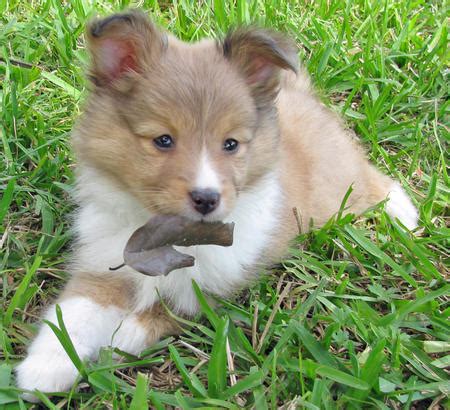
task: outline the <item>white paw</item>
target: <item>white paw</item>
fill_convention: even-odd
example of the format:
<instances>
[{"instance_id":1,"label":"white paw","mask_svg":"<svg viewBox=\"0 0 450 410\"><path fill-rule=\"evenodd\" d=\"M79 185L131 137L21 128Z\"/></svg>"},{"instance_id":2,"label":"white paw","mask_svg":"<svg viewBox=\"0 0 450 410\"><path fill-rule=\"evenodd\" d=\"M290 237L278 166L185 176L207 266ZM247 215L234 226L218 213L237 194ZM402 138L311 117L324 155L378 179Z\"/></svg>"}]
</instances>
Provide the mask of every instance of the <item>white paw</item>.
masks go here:
<instances>
[{"instance_id":1,"label":"white paw","mask_svg":"<svg viewBox=\"0 0 450 410\"><path fill-rule=\"evenodd\" d=\"M111 345L120 349L121 350L131 354L137 355L148 346L147 338L148 334L147 330L144 328L135 315L129 315L121 322L120 326L113 335Z\"/></svg>"},{"instance_id":2,"label":"white paw","mask_svg":"<svg viewBox=\"0 0 450 410\"><path fill-rule=\"evenodd\" d=\"M418 225L418 212L411 200L407 195L399 183L395 182L391 187L391 189L388 195L388 201L386 205L386 211L390 216L394 218L398 218L402 224L410 230L415 229Z\"/></svg>"},{"instance_id":3,"label":"white paw","mask_svg":"<svg viewBox=\"0 0 450 410\"><path fill-rule=\"evenodd\" d=\"M79 373L67 355L63 353L58 352L53 355L41 354L37 353L29 355L25 360L16 367L16 375L18 387L25 390L38 390L44 392L60 392L69 390L75 381ZM33 401L38 401L35 396L25 393L23 396L26 400Z\"/></svg>"}]
</instances>

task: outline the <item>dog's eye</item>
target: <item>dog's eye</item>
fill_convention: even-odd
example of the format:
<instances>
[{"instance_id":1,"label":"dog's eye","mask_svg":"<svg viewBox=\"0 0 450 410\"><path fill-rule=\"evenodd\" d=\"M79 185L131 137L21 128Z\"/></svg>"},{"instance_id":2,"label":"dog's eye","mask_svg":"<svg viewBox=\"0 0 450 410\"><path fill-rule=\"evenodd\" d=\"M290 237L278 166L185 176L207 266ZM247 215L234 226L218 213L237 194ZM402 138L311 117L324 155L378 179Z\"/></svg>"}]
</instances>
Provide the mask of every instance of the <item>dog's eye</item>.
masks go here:
<instances>
[{"instance_id":1,"label":"dog's eye","mask_svg":"<svg viewBox=\"0 0 450 410\"><path fill-rule=\"evenodd\" d=\"M173 147L174 143L174 142L171 136L167 134L165 134L158 137L153 140L154 143L158 148L163 149L165 150Z\"/></svg>"},{"instance_id":2,"label":"dog's eye","mask_svg":"<svg viewBox=\"0 0 450 410\"><path fill-rule=\"evenodd\" d=\"M237 140L233 139L230 138L225 140L223 145L223 149L228 152L232 152L236 151L239 145L239 143Z\"/></svg>"}]
</instances>

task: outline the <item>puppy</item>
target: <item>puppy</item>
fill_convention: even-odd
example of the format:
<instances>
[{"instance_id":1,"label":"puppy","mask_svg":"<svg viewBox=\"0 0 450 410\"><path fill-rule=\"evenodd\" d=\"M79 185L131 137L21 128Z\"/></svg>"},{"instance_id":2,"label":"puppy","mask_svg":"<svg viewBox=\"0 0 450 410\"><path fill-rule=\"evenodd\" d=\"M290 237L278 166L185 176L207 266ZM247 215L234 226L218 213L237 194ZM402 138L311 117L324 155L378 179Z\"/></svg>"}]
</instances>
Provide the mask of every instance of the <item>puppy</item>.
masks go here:
<instances>
[{"instance_id":1,"label":"puppy","mask_svg":"<svg viewBox=\"0 0 450 410\"><path fill-rule=\"evenodd\" d=\"M205 292L225 296L247 284L263 266L279 261L286 254L289 243L298 233L298 225L292 210L296 208L301 216L301 229L319 226L337 212L349 187L354 187L347 203L349 212L359 213L387 198L387 212L409 229L417 225L417 212L400 185L378 171L366 159L362 150L332 113L319 102L311 88L309 79L299 66L295 44L280 34L265 29L243 28L231 33L222 41L205 40L189 45L158 30L142 13L132 11L92 22L86 32L92 63L89 77L93 85L83 115L73 133L73 145L78 159L76 197L79 207L75 223L76 240L70 269L72 277L58 301L73 344L82 359L96 359L100 346L110 345L134 354L178 329L160 306L158 293L177 314L192 315L197 311L197 302L191 284L193 278ZM109 267L121 264L123 248L132 232L155 214L178 214L195 220L235 222L234 245L228 248L210 245L190 247L182 251L195 256L196 266L174 271L165 277L147 277L128 267L110 273ZM28 350L28 356L17 368L18 387L49 392L68 390L77 378L77 370L48 326L42 326ZM44 316L48 321L57 322L53 305Z\"/></svg>"}]
</instances>

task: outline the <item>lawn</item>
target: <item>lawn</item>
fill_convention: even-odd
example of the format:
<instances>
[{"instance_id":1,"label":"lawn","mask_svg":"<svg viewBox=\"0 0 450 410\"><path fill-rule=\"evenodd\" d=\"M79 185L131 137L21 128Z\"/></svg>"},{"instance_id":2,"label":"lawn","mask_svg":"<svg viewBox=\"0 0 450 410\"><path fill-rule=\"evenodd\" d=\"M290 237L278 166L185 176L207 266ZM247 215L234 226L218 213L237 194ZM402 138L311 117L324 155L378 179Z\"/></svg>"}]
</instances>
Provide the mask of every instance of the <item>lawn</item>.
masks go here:
<instances>
[{"instance_id":1,"label":"lawn","mask_svg":"<svg viewBox=\"0 0 450 410\"><path fill-rule=\"evenodd\" d=\"M449 256L447 148L448 144L448 96L447 5L446 1L358 1L221 0L192 2L180 1L142 1L138 3L162 26L186 40L223 35L230 27L254 22L290 33L298 44L300 58L309 71L324 103L333 107L360 136L371 160L384 172L400 180L420 210L420 226L414 234L404 231L384 213L382 204L362 217L336 215L323 229L300 235L287 261L231 301L219 300L213 311L202 294L197 291L204 315L184 322L188 330L180 337L166 339L134 358L120 351L121 363L112 362L110 348L102 350L99 362L81 364L83 375L75 390L51 397L40 396L48 408L116 409L175 408L396 409L442 409L450 407L450 343L448 266ZM70 129L81 110L86 91L84 70L88 62L83 36L86 21L97 13L102 15L136 4L131 2L34 0L28 1L1 0L0 9L1 148L0 153L0 267L2 287L0 333L0 409L22 409L30 406L19 398L12 371L35 332L40 310L56 296L69 275L64 268L70 245L70 212L75 208L70 198L74 161L70 148Z\"/></svg>"}]
</instances>

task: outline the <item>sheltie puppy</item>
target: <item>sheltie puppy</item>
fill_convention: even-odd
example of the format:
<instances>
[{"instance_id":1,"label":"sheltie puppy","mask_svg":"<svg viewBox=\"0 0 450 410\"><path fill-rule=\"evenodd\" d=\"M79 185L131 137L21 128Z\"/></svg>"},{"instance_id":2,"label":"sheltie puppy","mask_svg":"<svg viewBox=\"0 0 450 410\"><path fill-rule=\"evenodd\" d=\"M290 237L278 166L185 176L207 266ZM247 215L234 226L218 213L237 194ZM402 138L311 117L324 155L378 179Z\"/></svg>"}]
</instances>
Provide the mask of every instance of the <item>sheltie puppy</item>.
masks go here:
<instances>
[{"instance_id":1,"label":"sheltie puppy","mask_svg":"<svg viewBox=\"0 0 450 410\"><path fill-rule=\"evenodd\" d=\"M199 307L191 285L193 278L204 292L224 297L251 282L262 268L281 260L287 253L290 241L298 234L298 224L292 208L297 208L302 231L321 225L337 212L349 187L354 188L347 202L348 211L357 214L387 198L386 211L408 228L415 228L418 218L417 211L399 184L381 173L367 161L362 149L338 119L315 96L308 77L299 65L295 44L279 33L259 28L240 28L230 33L222 40L204 40L190 45L160 31L143 13L132 11L91 22L87 30L88 47L91 55L90 79L93 85L84 112L73 132L72 139L77 158L75 198L79 206L75 222L76 238L70 270L72 277L57 302L61 307L64 321L80 359L96 359L100 347L110 345L136 355L163 336L179 331L160 304L160 297L179 315L193 315ZM132 232L157 214L176 214L196 220L235 222L234 244L230 247L209 245L188 247L182 251L195 257L195 266L176 270L166 276L148 277L126 267L112 273L109 268L123 262L123 249ZM27 358L16 368L19 388L48 392L63 391L72 387L78 372L49 327L44 324L29 347ZM56 322L55 307L51 306L45 315L46 320Z\"/></svg>"}]
</instances>

